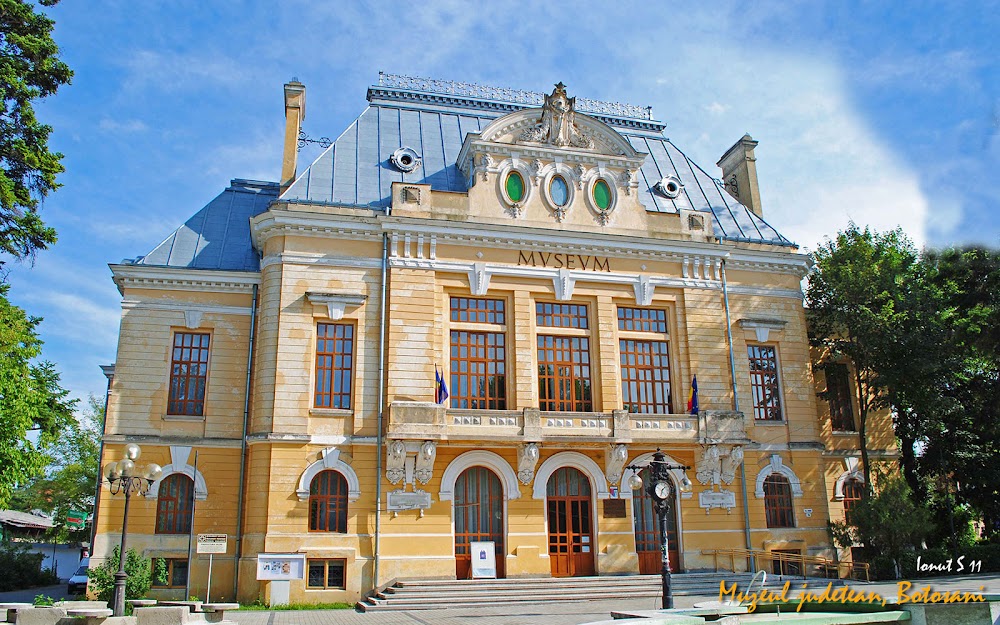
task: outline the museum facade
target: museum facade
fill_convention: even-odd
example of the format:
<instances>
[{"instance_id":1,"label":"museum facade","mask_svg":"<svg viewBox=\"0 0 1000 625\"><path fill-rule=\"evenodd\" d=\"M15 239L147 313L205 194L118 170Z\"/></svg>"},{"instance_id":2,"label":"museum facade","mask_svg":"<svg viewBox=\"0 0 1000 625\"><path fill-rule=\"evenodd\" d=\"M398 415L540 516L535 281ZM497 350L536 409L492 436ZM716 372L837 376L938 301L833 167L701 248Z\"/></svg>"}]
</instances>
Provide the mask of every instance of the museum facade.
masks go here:
<instances>
[{"instance_id":1,"label":"museum facade","mask_svg":"<svg viewBox=\"0 0 1000 625\"><path fill-rule=\"evenodd\" d=\"M386 75L368 91L366 110L302 172L297 162L305 113L305 86L286 83L284 157L280 184L238 179L147 255L110 266L122 298L121 331L110 387L102 463L118 460L125 442L140 443L144 461L163 464L164 472L130 508L128 544L167 564L168 579L156 588L163 598L206 593L208 557L197 552L198 534L226 535L225 552L213 556L212 597L278 603L351 601L397 578L469 578L473 563L472 543L491 543L498 577L617 575L659 572L660 552L650 497L628 485L659 448L667 455L675 488L668 543L676 571L710 569L720 549L842 557L831 545L826 522L843 518L863 483L848 368L841 363L813 371L801 287L809 259L764 219L757 183L754 140L745 135L723 154L716 176L703 170L670 141L648 108L569 97L562 83L546 94ZM104 488L99 501L94 560L106 557L121 538L123 502ZM874 458L894 455L891 425L885 420L867 426Z\"/></svg>"}]
</instances>

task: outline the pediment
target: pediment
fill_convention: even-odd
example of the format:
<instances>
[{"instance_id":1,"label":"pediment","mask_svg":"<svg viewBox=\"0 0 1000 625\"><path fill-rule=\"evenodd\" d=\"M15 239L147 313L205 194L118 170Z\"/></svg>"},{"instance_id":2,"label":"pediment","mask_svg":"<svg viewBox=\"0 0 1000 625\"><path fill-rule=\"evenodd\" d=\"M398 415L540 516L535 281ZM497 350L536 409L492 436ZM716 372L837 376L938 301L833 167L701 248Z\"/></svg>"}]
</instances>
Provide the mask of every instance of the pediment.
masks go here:
<instances>
[{"instance_id":1,"label":"pediment","mask_svg":"<svg viewBox=\"0 0 1000 625\"><path fill-rule=\"evenodd\" d=\"M485 128L473 140L498 144L515 145L546 149L555 149L621 158L636 158L641 156L622 135L608 125L590 116L580 113L574 113L572 123L568 124L561 145L556 129L544 127L546 117L544 108L532 108L515 112L494 121Z\"/></svg>"}]
</instances>

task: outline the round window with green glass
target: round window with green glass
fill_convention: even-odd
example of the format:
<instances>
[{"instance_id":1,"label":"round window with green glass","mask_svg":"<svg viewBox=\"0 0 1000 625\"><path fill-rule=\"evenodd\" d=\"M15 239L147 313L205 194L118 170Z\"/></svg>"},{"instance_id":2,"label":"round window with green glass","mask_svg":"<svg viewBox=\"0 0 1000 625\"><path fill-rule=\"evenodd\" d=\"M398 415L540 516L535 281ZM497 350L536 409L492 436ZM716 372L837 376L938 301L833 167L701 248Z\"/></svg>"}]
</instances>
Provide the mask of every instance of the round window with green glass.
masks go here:
<instances>
[{"instance_id":1,"label":"round window with green glass","mask_svg":"<svg viewBox=\"0 0 1000 625\"><path fill-rule=\"evenodd\" d=\"M520 173L516 171L510 171L507 175L505 182L505 189L508 199L513 203L517 203L523 200L525 188L524 180Z\"/></svg>"},{"instance_id":2,"label":"round window with green glass","mask_svg":"<svg viewBox=\"0 0 1000 625\"><path fill-rule=\"evenodd\" d=\"M603 179L599 179L594 185L592 193L594 202L598 209L605 211L611 207L612 199L612 194L611 189L607 181Z\"/></svg>"}]
</instances>

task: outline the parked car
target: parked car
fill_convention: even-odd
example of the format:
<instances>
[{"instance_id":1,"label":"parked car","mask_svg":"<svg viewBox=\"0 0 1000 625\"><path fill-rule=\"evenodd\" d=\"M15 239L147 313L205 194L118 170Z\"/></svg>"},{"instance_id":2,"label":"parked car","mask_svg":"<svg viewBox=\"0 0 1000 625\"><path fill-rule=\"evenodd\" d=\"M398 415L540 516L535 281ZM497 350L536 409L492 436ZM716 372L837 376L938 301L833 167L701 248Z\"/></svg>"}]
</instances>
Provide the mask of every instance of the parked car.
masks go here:
<instances>
[{"instance_id":1,"label":"parked car","mask_svg":"<svg viewBox=\"0 0 1000 625\"><path fill-rule=\"evenodd\" d=\"M82 560L78 569L70 578L68 582L68 595L77 595L86 594L87 590L88 580L89 557Z\"/></svg>"}]
</instances>

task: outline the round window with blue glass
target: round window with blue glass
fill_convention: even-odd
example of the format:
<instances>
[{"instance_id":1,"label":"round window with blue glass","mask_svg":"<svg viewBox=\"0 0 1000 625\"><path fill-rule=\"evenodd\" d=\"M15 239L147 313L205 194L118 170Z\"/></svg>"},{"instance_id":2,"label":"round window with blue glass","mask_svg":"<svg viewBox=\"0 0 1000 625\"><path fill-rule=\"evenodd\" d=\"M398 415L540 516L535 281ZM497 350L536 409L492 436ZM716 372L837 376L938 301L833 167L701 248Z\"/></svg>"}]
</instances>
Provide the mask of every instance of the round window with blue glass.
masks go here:
<instances>
[{"instance_id":1,"label":"round window with blue glass","mask_svg":"<svg viewBox=\"0 0 1000 625\"><path fill-rule=\"evenodd\" d=\"M549 195L554 205L561 207L566 206L569 199L569 188L567 183L563 177L557 175L551 179L549 187Z\"/></svg>"}]
</instances>

